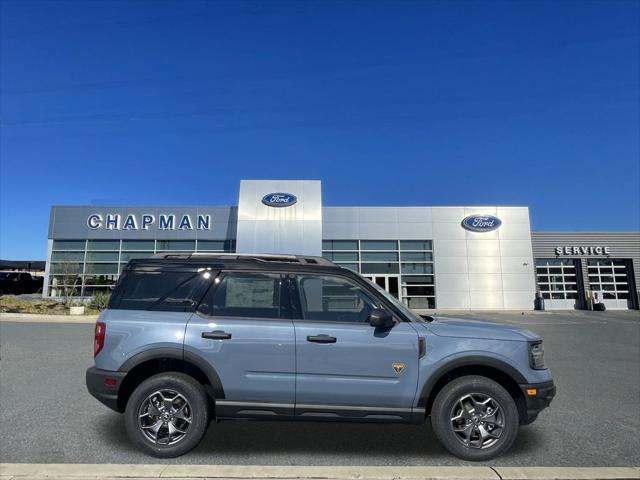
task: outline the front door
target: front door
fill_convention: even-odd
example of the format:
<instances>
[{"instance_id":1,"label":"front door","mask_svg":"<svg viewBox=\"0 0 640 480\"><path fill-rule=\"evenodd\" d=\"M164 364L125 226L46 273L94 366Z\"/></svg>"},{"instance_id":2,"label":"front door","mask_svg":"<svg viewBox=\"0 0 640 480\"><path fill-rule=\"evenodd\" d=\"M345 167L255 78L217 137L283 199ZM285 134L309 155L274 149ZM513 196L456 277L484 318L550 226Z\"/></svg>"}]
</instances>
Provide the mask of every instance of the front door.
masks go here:
<instances>
[{"instance_id":1,"label":"front door","mask_svg":"<svg viewBox=\"0 0 640 480\"><path fill-rule=\"evenodd\" d=\"M223 394L218 393L216 400L216 416L221 417L246 417L284 415L293 415L295 388L295 337L293 324L284 304L288 305L288 289L281 298L281 275L249 272L222 272L216 279L187 325L184 344L186 358L193 354L203 359L215 370L222 386Z\"/></svg>"},{"instance_id":2,"label":"front door","mask_svg":"<svg viewBox=\"0 0 640 480\"><path fill-rule=\"evenodd\" d=\"M365 278L369 279L380 287L388 292L395 297L399 299L399 275L365 275Z\"/></svg>"},{"instance_id":3,"label":"front door","mask_svg":"<svg viewBox=\"0 0 640 480\"><path fill-rule=\"evenodd\" d=\"M296 378L296 415L303 417L351 418L355 417L394 420L406 420L410 418L417 387L418 371L418 334L409 322L401 322L389 329L377 329L368 324L369 313L380 304L372 294L350 279L341 276L302 274L296 277L294 284L299 300L299 319L295 320L297 373Z\"/></svg>"}]
</instances>

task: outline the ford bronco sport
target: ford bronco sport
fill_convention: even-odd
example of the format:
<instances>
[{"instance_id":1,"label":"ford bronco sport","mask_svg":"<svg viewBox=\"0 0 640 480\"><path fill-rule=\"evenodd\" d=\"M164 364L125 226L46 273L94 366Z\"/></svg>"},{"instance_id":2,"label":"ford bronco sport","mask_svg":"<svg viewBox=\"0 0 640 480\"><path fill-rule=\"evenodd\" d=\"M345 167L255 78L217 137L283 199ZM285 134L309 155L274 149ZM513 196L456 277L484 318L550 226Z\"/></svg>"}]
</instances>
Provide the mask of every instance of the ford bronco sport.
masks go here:
<instances>
[{"instance_id":1,"label":"ford bronco sport","mask_svg":"<svg viewBox=\"0 0 640 480\"><path fill-rule=\"evenodd\" d=\"M355 273L320 257L223 254L160 254L148 259L130 260L95 328L95 365L87 370L86 379L89 392L108 407L125 414L126 428L132 442L149 455L172 458L190 451L199 443L212 420L253 419L421 423L429 419L440 442L450 453L467 460L487 460L505 452L514 443L519 425L528 424L551 402L556 390L545 362L541 337L513 326L455 319L421 318L384 290Z\"/></svg>"}]
</instances>

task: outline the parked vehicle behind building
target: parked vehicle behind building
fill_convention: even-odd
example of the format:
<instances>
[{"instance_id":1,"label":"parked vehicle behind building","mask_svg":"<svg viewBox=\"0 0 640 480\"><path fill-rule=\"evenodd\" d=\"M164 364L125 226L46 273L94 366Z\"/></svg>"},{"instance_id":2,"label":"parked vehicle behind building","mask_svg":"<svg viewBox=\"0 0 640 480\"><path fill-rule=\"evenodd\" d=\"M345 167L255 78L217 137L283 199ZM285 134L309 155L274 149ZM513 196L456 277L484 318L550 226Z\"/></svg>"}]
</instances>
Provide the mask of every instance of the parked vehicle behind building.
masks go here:
<instances>
[{"instance_id":1,"label":"parked vehicle behind building","mask_svg":"<svg viewBox=\"0 0 640 480\"><path fill-rule=\"evenodd\" d=\"M555 395L553 380L545 364L541 337L516 327L455 319L421 318L382 289L357 274L318 257L217 254L161 254L151 258L130 261L113 292L108 309L101 314L95 328L95 366L88 369L86 379L89 392L110 408L125 414L126 429L133 443L146 453L159 457L174 457L188 452L200 442L212 420L233 419L268 419L419 423L430 419L436 436L448 451L466 460L487 460L506 452L515 440L519 426L534 421Z\"/></svg>"},{"instance_id":2,"label":"parked vehicle behind building","mask_svg":"<svg viewBox=\"0 0 640 480\"><path fill-rule=\"evenodd\" d=\"M42 291L43 283L43 277L32 277L31 274L24 272L14 272L0 272L0 294L10 294L15 295L35 293Z\"/></svg>"}]
</instances>

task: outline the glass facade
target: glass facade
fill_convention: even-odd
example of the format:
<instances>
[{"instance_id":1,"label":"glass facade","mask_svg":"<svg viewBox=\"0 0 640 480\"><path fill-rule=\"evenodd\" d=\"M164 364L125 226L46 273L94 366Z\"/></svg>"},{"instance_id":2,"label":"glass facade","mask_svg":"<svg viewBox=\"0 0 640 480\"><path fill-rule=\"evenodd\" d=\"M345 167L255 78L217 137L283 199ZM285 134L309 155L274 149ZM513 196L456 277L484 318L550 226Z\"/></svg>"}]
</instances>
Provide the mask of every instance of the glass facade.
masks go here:
<instances>
[{"instance_id":1,"label":"glass facade","mask_svg":"<svg viewBox=\"0 0 640 480\"><path fill-rule=\"evenodd\" d=\"M433 245L433 240L324 240L322 243L323 257L363 275L387 290L411 308L418 309L432 309L436 308Z\"/></svg>"},{"instance_id":2,"label":"glass facade","mask_svg":"<svg viewBox=\"0 0 640 480\"><path fill-rule=\"evenodd\" d=\"M149 257L155 253L167 252L178 253L209 252L235 252L235 240L85 240L54 240L51 254L49 284L49 295L54 297L70 295L75 296L90 296L101 291L110 291L116 283L120 273L130 259Z\"/></svg>"}]
</instances>

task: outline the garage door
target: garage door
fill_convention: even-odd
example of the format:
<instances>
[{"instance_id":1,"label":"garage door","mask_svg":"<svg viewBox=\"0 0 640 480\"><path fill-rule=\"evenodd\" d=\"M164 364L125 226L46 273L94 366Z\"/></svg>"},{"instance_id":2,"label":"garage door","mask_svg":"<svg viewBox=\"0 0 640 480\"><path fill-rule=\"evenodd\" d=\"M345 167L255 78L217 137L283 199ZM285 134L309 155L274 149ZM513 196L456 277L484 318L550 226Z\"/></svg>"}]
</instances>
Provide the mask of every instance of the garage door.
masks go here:
<instances>
[{"instance_id":1,"label":"garage door","mask_svg":"<svg viewBox=\"0 0 640 480\"><path fill-rule=\"evenodd\" d=\"M630 300L629 274L625 260L607 259L590 259L587 264L590 289L598 294L598 296L608 309L628 309Z\"/></svg>"}]
</instances>

